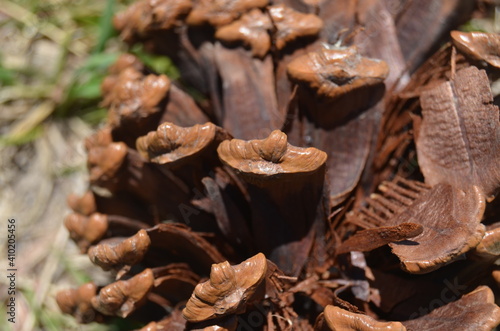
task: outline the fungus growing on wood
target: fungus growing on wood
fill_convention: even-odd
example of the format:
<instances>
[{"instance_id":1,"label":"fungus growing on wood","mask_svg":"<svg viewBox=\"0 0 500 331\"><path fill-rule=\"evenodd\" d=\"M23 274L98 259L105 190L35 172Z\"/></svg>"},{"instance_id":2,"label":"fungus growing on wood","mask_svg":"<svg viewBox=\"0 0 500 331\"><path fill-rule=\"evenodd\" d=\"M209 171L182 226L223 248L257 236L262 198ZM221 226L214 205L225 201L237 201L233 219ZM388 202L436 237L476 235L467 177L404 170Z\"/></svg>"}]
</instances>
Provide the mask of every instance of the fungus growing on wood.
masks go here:
<instances>
[{"instance_id":1,"label":"fungus growing on wood","mask_svg":"<svg viewBox=\"0 0 500 331\"><path fill-rule=\"evenodd\" d=\"M500 68L500 55L499 51L500 45L500 38L499 34L479 32L471 32L451 31L451 37L454 45L458 50L466 55L466 56L479 61L484 61L493 67Z\"/></svg>"},{"instance_id":2,"label":"fungus growing on wood","mask_svg":"<svg viewBox=\"0 0 500 331\"><path fill-rule=\"evenodd\" d=\"M227 24L238 18L243 13L253 8L262 8L269 4L269 0L224 0L218 1L200 0L190 13L186 19L187 24L196 26L197 25L202 25L208 23L214 26L219 26Z\"/></svg>"}]
</instances>

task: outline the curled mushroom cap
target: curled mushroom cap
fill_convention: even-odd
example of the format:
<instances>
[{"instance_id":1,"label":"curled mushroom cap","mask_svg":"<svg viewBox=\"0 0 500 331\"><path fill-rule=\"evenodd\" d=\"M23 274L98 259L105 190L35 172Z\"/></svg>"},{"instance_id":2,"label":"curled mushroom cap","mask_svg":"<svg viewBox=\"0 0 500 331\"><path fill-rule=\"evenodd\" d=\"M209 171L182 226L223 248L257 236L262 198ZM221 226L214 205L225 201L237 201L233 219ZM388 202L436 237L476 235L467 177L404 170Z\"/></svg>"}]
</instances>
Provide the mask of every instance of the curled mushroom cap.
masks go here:
<instances>
[{"instance_id":1,"label":"curled mushroom cap","mask_svg":"<svg viewBox=\"0 0 500 331\"><path fill-rule=\"evenodd\" d=\"M210 144L214 143L218 144L222 140L230 138L230 135L224 130L212 123L198 124L191 127L185 128L167 122L160 125L156 131L149 132L146 136L141 137L137 139L137 149L141 155L155 163L164 164L179 165L185 162L189 162L189 160L205 150Z\"/></svg>"},{"instance_id":2,"label":"curled mushroom cap","mask_svg":"<svg viewBox=\"0 0 500 331\"><path fill-rule=\"evenodd\" d=\"M471 58L476 60L485 61L489 64L497 68L500 68L500 37L497 33L470 32L452 31L451 35L453 43L460 51Z\"/></svg>"},{"instance_id":3,"label":"curled mushroom cap","mask_svg":"<svg viewBox=\"0 0 500 331\"><path fill-rule=\"evenodd\" d=\"M400 322L381 322L376 320L369 316L357 313L353 313L338 307L330 305L325 307L323 315L324 322L322 324L322 329L317 325L315 329L317 331L324 331L328 330L337 331L401 331L406 331L406 327Z\"/></svg>"},{"instance_id":4,"label":"curled mushroom cap","mask_svg":"<svg viewBox=\"0 0 500 331\"><path fill-rule=\"evenodd\" d=\"M314 52L298 57L288 64L287 71L290 80L300 84L304 84L317 92L318 95L330 98L334 98L359 88L378 84L383 82L389 73L389 69L386 63L382 60L372 59L361 56L358 52L357 47L353 46L351 47L330 49L326 47Z\"/></svg>"},{"instance_id":5,"label":"curled mushroom cap","mask_svg":"<svg viewBox=\"0 0 500 331\"><path fill-rule=\"evenodd\" d=\"M91 299L92 306L98 311L106 315L114 315L125 318L137 308L146 302L146 296L150 291L154 284L154 276L151 269L145 269L144 271L127 280L121 280L110 284L101 289L98 295Z\"/></svg>"},{"instance_id":6,"label":"curled mushroom cap","mask_svg":"<svg viewBox=\"0 0 500 331\"><path fill-rule=\"evenodd\" d=\"M484 286L480 286L473 291L463 296L458 300L436 309L424 316L411 320L402 323L410 330L453 330L476 331L489 331L495 328L500 322L500 309L495 303L494 295L490 288Z\"/></svg>"},{"instance_id":7,"label":"curled mushroom cap","mask_svg":"<svg viewBox=\"0 0 500 331\"><path fill-rule=\"evenodd\" d=\"M273 23L276 29L275 42L276 47L279 51L284 48L286 44L300 37L310 37L315 36L320 32L323 27L323 21L317 16L313 14L307 14L301 13L283 4L271 6L268 9Z\"/></svg>"},{"instance_id":8,"label":"curled mushroom cap","mask_svg":"<svg viewBox=\"0 0 500 331\"><path fill-rule=\"evenodd\" d=\"M245 310L245 305L250 301L265 278L267 270L267 259L261 252L237 265L232 266L226 261L212 266L209 280L203 283L197 285L183 312L184 317L190 322L199 322L231 314L243 313Z\"/></svg>"},{"instance_id":9,"label":"curled mushroom cap","mask_svg":"<svg viewBox=\"0 0 500 331\"><path fill-rule=\"evenodd\" d=\"M128 67L117 76L110 76L112 83L103 81L103 87L112 86L108 91L104 89L104 99L102 104L109 109L108 123L113 127L117 127L123 121L136 120L147 117L161 110L159 105L166 97L170 87L170 80L164 75L155 75L151 74L146 76L139 71L132 67Z\"/></svg>"},{"instance_id":10,"label":"curled mushroom cap","mask_svg":"<svg viewBox=\"0 0 500 331\"><path fill-rule=\"evenodd\" d=\"M89 323L95 320L96 313L91 304L91 299L96 295L97 289L96 285L93 283L87 283L76 289L69 289L58 292L56 296L56 301L62 312L72 315L80 322L83 323Z\"/></svg>"},{"instance_id":11,"label":"curled mushroom cap","mask_svg":"<svg viewBox=\"0 0 500 331\"><path fill-rule=\"evenodd\" d=\"M65 218L64 223L65 226L69 232L70 236L79 246L82 252L86 251L90 245L100 240L105 235L108 228L108 222L106 214L94 213L89 216L85 216L77 213L72 213Z\"/></svg>"},{"instance_id":12,"label":"curled mushroom cap","mask_svg":"<svg viewBox=\"0 0 500 331\"><path fill-rule=\"evenodd\" d=\"M214 26L220 26L228 24L239 17L242 14L254 8L263 8L268 4L269 0L199 0L187 17L186 22L190 25L201 25L208 23Z\"/></svg>"},{"instance_id":13,"label":"curled mushroom cap","mask_svg":"<svg viewBox=\"0 0 500 331\"><path fill-rule=\"evenodd\" d=\"M237 171L250 177L263 178L285 177L288 175L296 174L294 175L311 173L316 171L326 163L327 154L315 148L298 148L287 143L287 135L277 129L271 133L269 137L261 140L254 140L246 141L237 139L233 139L229 141L223 141L218 148L218 153L221 160L226 164L233 168Z\"/></svg>"},{"instance_id":14,"label":"curled mushroom cap","mask_svg":"<svg viewBox=\"0 0 500 331\"><path fill-rule=\"evenodd\" d=\"M258 9L254 9L243 15L240 19L235 21L230 24L222 26L217 29L215 36L216 38L229 43L242 42L245 46L250 47L253 55L262 58L267 54L271 46L271 38L269 32L273 27L269 16Z\"/></svg>"},{"instance_id":15,"label":"curled mushroom cap","mask_svg":"<svg viewBox=\"0 0 500 331\"><path fill-rule=\"evenodd\" d=\"M151 243L149 236L145 230L140 230L137 234L122 241L117 242L113 241L109 243L105 241L102 242L98 245L90 247L88 254L91 261L95 264L100 266L104 270L108 270L126 265L134 265L141 261L148 250Z\"/></svg>"}]
</instances>

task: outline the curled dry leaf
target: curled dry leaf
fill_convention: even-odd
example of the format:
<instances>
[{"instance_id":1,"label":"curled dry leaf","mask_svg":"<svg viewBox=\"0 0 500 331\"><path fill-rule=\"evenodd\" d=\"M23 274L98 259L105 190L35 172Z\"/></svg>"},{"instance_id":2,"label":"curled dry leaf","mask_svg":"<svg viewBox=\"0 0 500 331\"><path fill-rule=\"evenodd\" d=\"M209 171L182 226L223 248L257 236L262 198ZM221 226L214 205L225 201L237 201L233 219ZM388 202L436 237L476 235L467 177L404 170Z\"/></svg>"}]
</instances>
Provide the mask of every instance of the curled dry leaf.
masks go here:
<instances>
[{"instance_id":1,"label":"curled dry leaf","mask_svg":"<svg viewBox=\"0 0 500 331\"><path fill-rule=\"evenodd\" d=\"M65 226L69 232L71 239L75 241L83 253L86 252L89 246L99 241L105 235L108 228L108 222L106 214L94 213L89 216L85 216L77 213L72 213L65 218L64 223Z\"/></svg>"},{"instance_id":2,"label":"curled dry leaf","mask_svg":"<svg viewBox=\"0 0 500 331\"><path fill-rule=\"evenodd\" d=\"M156 75L152 74L145 76L139 71L131 67L128 67L115 77L111 76L112 83L104 81L103 86L111 88L108 90L103 90L104 98L102 105L109 108L108 122L111 127L117 127L123 122L141 120L159 112L161 109L160 104L166 97L170 87L170 80L164 75Z\"/></svg>"},{"instance_id":3,"label":"curled dry leaf","mask_svg":"<svg viewBox=\"0 0 500 331\"><path fill-rule=\"evenodd\" d=\"M287 135L278 130L274 130L267 139L246 141L237 139L222 142L218 149L219 156L223 162L231 167L236 171L249 177L253 177L261 179L270 179L274 177L285 178L289 175L296 175L305 174L317 171L326 161L326 154L318 149L312 148L302 148L293 146L287 143Z\"/></svg>"},{"instance_id":4,"label":"curled dry leaf","mask_svg":"<svg viewBox=\"0 0 500 331\"><path fill-rule=\"evenodd\" d=\"M202 25L208 23L216 27L228 24L238 18L242 14L254 8L263 8L268 4L269 0L219 0L215 1L209 0L199 0L186 19L187 25Z\"/></svg>"},{"instance_id":5,"label":"curled dry leaf","mask_svg":"<svg viewBox=\"0 0 500 331\"><path fill-rule=\"evenodd\" d=\"M319 316L315 326L315 331L384 331L407 331L406 327L401 322L381 322L376 320L369 316L351 312L335 306L329 305L326 306L323 314Z\"/></svg>"},{"instance_id":6,"label":"curled dry leaf","mask_svg":"<svg viewBox=\"0 0 500 331\"><path fill-rule=\"evenodd\" d=\"M474 60L485 61L490 65L500 69L500 35L495 33L471 32L451 31L451 35L454 46L458 48L458 50Z\"/></svg>"},{"instance_id":7,"label":"curled dry leaf","mask_svg":"<svg viewBox=\"0 0 500 331\"><path fill-rule=\"evenodd\" d=\"M134 265L141 261L148 250L151 243L149 236L145 230L140 230L136 235L119 242L112 240L111 242L103 241L98 245L90 247L88 254L91 261L95 264L99 266L104 270L116 269L126 265Z\"/></svg>"},{"instance_id":8,"label":"curled dry leaf","mask_svg":"<svg viewBox=\"0 0 500 331\"><path fill-rule=\"evenodd\" d=\"M389 67L384 61L367 58L360 55L356 46L341 48L331 48L324 47L318 51L299 56L289 63L287 70L289 78L294 82L305 85L314 90L320 96L328 98L335 98L339 96L362 87L370 86L382 83L389 73Z\"/></svg>"},{"instance_id":9,"label":"curled dry leaf","mask_svg":"<svg viewBox=\"0 0 500 331\"><path fill-rule=\"evenodd\" d=\"M267 268L267 261L265 256L261 252L237 265L232 266L226 261L212 266L209 280L196 286L196 287L183 312L184 317L190 322L199 322L232 314L239 314L244 312L246 305L256 299L254 296L266 276Z\"/></svg>"},{"instance_id":10,"label":"curled dry leaf","mask_svg":"<svg viewBox=\"0 0 500 331\"><path fill-rule=\"evenodd\" d=\"M487 286L480 286L473 291L463 296L458 300L436 309L424 316L411 320L403 322L408 330L453 330L476 331L489 331L495 328L500 322L500 309L495 303L493 292Z\"/></svg>"},{"instance_id":11,"label":"curled dry leaf","mask_svg":"<svg viewBox=\"0 0 500 331\"><path fill-rule=\"evenodd\" d=\"M147 269L127 280L120 280L106 286L100 290L98 295L91 299L92 306L98 311L106 315L115 315L124 318L146 302L146 296L152 288L154 283L154 277L151 269Z\"/></svg>"},{"instance_id":12,"label":"curled dry leaf","mask_svg":"<svg viewBox=\"0 0 500 331\"><path fill-rule=\"evenodd\" d=\"M76 289L69 289L58 292L56 296L56 301L62 312L72 315L81 323L89 323L100 318L94 309L91 304L91 299L96 295L97 289L96 285L93 283L87 283Z\"/></svg>"},{"instance_id":13,"label":"curled dry leaf","mask_svg":"<svg viewBox=\"0 0 500 331\"><path fill-rule=\"evenodd\" d=\"M397 225L407 221L423 226L423 232L409 241L403 241L389 244L393 252L400 258L403 268L407 271L413 273L426 273L437 269L478 245L484 235L485 227L480 223L485 207L485 200L478 187L473 187L466 191L444 184L439 184L431 188L419 183L397 179L395 183L387 182L378 187L382 191L382 195L374 194L369 201L370 208L361 210L360 218L372 224Z\"/></svg>"},{"instance_id":14,"label":"curled dry leaf","mask_svg":"<svg viewBox=\"0 0 500 331\"><path fill-rule=\"evenodd\" d=\"M178 167L185 163L189 163L195 157L202 153L211 146L217 145L222 141L231 137L225 130L211 123L207 123L185 128L167 122L160 125L157 130L151 132L146 136L138 138L136 145L140 154L154 163L167 164Z\"/></svg>"},{"instance_id":15,"label":"curled dry leaf","mask_svg":"<svg viewBox=\"0 0 500 331\"><path fill-rule=\"evenodd\" d=\"M423 231L422 225L413 223L402 223L398 225L387 227L378 227L357 232L342 243L340 247L336 251L337 254L341 254L353 251L359 251L364 252L369 251L390 243L412 238L421 234Z\"/></svg>"},{"instance_id":16,"label":"curled dry leaf","mask_svg":"<svg viewBox=\"0 0 500 331\"><path fill-rule=\"evenodd\" d=\"M253 55L262 58L267 54L271 46L271 41L270 32L272 29L272 24L269 16L258 9L254 9L243 15L240 19L235 21L230 24L219 27L215 34L216 38L228 43L233 43L240 42L251 49Z\"/></svg>"},{"instance_id":17,"label":"curled dry leaf","mask_svg":"<svg viewBox=\"0 0 500 331\"><path fill-rule=\"evenodd\" d=\"M313 14L305 14L297 11L283 4L268 6L268 11L275 29L274 42L277 49L280 50L284 48L287 44L301 37L312 37L317 36L323 27L323 21L317 16Z\"/></svg>"},{"instance_id":18,"label":"curled dry leaf","mask_svg":"<svg viewBox=\"0 0 500 331\"><path fill-rule=\"evenodd\" d=\"M179 21L189 13L193 5L191 0L143 0L135 3L125 11L115 16L113 22L116 29L121 31L121 35L125 41L130 41L134 40L136 34L140 37L146 37L150 32L161 30L168 30L173 28L177 25L179 25Z\"/></svg>"},{"instance_id":19,"label":"curled dry leaf","mask_svg":"<svg viewBox=\"0 0 500 331\"><path fill-rule=\"evenodd\" d=\"M469 190L472 185L476 185L487 198L491 198L500 186L500 133L499 108L494 105L487 74L473 66L456 72L455 79L441 84L422 93L420 100L422 107L422 114L423 118L417 128L415 141L417 149L418 161L426 180L431 186L440 183L446 183L464 190Z\"/></svg>"}]
</instances>

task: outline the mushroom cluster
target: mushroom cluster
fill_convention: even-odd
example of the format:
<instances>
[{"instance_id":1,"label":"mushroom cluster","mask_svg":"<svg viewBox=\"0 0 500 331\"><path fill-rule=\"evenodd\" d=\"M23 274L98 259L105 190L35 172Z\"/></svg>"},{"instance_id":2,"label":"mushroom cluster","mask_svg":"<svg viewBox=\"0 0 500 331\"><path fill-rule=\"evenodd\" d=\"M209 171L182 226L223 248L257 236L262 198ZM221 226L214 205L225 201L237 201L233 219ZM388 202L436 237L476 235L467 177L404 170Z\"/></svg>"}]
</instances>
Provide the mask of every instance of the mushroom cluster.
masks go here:
<instances>
[{"instance_id":1,"label":"mushroom cluster","mask_svg":"<svg viewBox=\"0 0 500 331\"><path fill-rule=\"evenodd\" d=\"M84 142L88 154L89 190L81 196L71 195L67 201L73 211L64 221L72 239L95 265L110 273L110 284L89 283L57 294L59 308L83 323L107 323L117 316L144 330L490 330L500 324L500 267L500 207L495 197L500 188L500 115L489 86L500 77L500 37L487 33L451 31L473 15L481 15L472 1L228 0L140 0L115 17L115 26L127 44L142 43L147 51L172 58L182 76L176 81L154 72L129 53L118 58L102 85L103 105L109 109L108 123ZM204 97L193 99L192 89Z\"/></svg>"}]
</instances>

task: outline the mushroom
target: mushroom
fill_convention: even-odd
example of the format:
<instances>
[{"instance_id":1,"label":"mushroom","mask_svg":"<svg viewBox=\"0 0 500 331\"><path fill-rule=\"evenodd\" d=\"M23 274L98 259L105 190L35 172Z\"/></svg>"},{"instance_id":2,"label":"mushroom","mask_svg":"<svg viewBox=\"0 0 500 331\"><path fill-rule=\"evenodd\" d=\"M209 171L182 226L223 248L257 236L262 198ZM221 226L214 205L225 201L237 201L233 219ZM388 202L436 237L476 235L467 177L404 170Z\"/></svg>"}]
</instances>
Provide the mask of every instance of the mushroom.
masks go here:
<instances>
[{"instance_id":1,"label":"mushroom","mask_svg":"<svg viewBox=\"0 0 500 331\"><path fill-rule=\"evenodd\" d=\"M422 107L422 119L416 118L417 123L415 140L420 168L425 177L426 182L432 186L442 182L463 190L469 190L474 184L487 199L492 200L500 185L500 172L497 166L500 161L500 132L499 109L494 105L488 79L485 72L474 67L470 67L457 72L453 80L441 84L422 93L420 100Z\"/></svg>"},{"instance_id":2,"label":"mushroom","mask_svg":"<svg viewBox=\"0 0 500 331\"><path fill-rule=\"evenodd\" d=\"M500 68L500 55L499 51L500 45L500 36L494 33L472 32L451 31L451 37L454 45L458 50L474 60L483 61L496 68Z\"/></svg>"},{"instance_id":3,"label":"mushroom","mask_svg":"<svg viewBox=\"0 0 500 331\"><path fill-rule=\"evenodd\" d=\"M81 285L78 289L70 289L59 291L56 296L56 301L62 312L74 316L79 323L89 323L95 321L103 321L103 316L92 307L91 300L96 294L97 290L97 286L92 282Z\"/></svg>"},{"instance_id":4,"label":"mushroom","mask_svg":"<svg viewBox=\"0 0 500 331\"><path fill-rule=\"evenodd\" d=\"M183 311L183 315L187 321L194 323L229 315L234 314L240 314L244 312L246 305L257 299L255 296L260 294L259 287L265 278L267 270L267 262L266 257L260 253L252 257L235 266L231 266L227 261L217 264L212 265L210 279L206 282L197 285L192 295Z\"/></svg>"},{"instance_id":5,"label":"mushroom","mask_svg":"<svg viewBox=\"0 0 500 331\"><path fill-rule=\"evenodd\" d=\"M95 243L105 236L108 229L108 221L106 215L98 213L91 214L90 216L85 216L77 213L73 213L65 217L64 224L69 232L71 239L76 242L82 252L86 252L90 245Z\"/></svg>"},{"instance_id":6,"label":"mushroom","mask_svg":"<svg viewBox=\"0 0 500 331\"><path fill-rule=\"evenodd\" d=\"M242 14L254 8L260 8L264 7L268 4L269 0L222 0L218 1L204 0L199 0L196 5L189 14L186 19L186 24L195 26L208 23L216 27L228 24L235 20Z\"/></svg>"},{"instance_id":7,"label":"mushroom","mask_svg":"<svg viewBox=\"0 0 500 331\"><path fill-rule=\"evenodd\" d=\"M308 251L312 250L317 252L318 264L322 263L321 257L324 253L323 237L326 218L323 201L326 154L314 148L298 148L287 143L287 136L276 129L267 139L245 141L237 139L223 141L219 146L218 153L222 162L233 169L248 185L252 215L252 228L256 249L263 252L287 274L297 275L306 264Z\"/></svg>"},{"instance_id":8,"label":"mushroom","mask_svg":"<svg viewBox=\"0 0 500 331\"><path fill-rule=\"evenodd\" d=\"M397 331L406 331L407 329L401 322L381 322L376 320L369 316L350 312L341 308L330 305L325 307L324 313L318 317L314 330L319 331L380 331L384 330Z\"/></svg>"},{"instance_id":9,"label":"mushroom","mask_svg":"<svg viewBox=\"0 0 500 331\"><path fill-rule=\"evenodd\" d=\"M151 269L147 269L127 280L120 280L103 287L96 296L92 298L91 302L94 309L104 314L104 315L117 316L124 318L126 317L139 307L145 303L147 299L147 295L153 287L154 281L153 273Z\"/></svg>"},{"instance_id":10,"label":"mushroom","mask_svg":"<svg viewBox=\"0 0 500 331\"><path fill-rule=\"evenodd\" d=\"M99 266L104 270L116 269L126 265L131 266L136 264L141 261L149 248L151 241L145 230L140 230L138 233L131 237L118 242L114 238L109 241L101 241L99 245L90 247L88 254L91 261L95 264Z\"/></svg>"}]
</instances>

